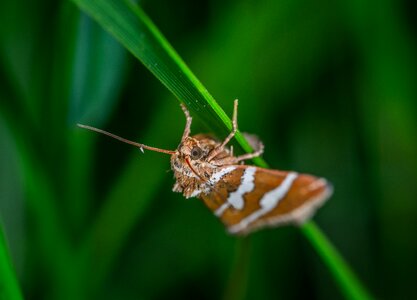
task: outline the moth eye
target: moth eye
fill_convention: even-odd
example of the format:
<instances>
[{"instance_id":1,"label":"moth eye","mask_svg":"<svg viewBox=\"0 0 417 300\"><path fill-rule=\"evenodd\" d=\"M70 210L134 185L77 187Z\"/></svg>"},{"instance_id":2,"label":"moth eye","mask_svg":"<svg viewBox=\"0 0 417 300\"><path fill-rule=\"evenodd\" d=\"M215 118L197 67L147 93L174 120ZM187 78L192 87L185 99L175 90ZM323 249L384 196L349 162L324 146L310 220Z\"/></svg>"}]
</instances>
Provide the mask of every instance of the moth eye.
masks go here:
<instances>
[{"instance_id":1,"label":"moth eye","mask_svg":"<svg viewBox=\"0 0 417 300\"><path fill-rule=\"evenodd\" d=\"M197 147L195 147L191 150L191 154L190 155L193 160L199 159L202 155L203 154L201 148Z\"/></svg>"}]
</instances>

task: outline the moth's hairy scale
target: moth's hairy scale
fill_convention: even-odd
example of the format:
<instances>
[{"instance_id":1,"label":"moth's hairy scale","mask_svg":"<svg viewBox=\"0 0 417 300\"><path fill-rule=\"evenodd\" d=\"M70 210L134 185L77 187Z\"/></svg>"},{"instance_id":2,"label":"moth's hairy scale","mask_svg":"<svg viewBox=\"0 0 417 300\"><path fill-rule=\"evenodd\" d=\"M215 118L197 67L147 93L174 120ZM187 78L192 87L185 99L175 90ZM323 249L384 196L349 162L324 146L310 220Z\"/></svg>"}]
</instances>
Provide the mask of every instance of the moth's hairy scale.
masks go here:
<instances>
[{"instance_id":1,"label":"moth's hairy scale","mask_svg":"<svg viewBox=\"0 0 417 300\"><path fill-rule=\"evenodd\" d=\"M176 181L173 188L173 192L181 192L186 198L199 197L205 204L224 224L231 234L245 234L264 227L272 227L284 224L300 224L309 219L314 213L332 194L332 187L325 179L306 174L299 174L295 172L272 170L241 164L246 160L260 156L263 152L263 144L253 135L245 135L254 148L254 152L237 156L233 156L233 149L226 146L238 131L237 120L237 112L238 100L235 99L231 133L221 143L209 135L201 134L190 136L191 130L192 117L184 105L180 104L186 118L186 125L179 145L176 150L165 150L130 141L105 131L89 126L78 124L80 127L101 133L137 147L143 152L143 149L164 153L171 155L171 167Z\"/></svg>"}]
</instances>

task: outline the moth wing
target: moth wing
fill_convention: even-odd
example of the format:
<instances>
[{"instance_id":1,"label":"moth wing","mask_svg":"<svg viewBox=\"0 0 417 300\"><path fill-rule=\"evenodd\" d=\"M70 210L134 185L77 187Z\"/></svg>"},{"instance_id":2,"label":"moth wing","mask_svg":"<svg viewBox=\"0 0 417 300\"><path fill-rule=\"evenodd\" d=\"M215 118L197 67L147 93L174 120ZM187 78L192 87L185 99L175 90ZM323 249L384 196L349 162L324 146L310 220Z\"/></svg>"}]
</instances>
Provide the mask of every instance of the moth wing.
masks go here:
<instances>
[{"instance_id":1,"label":"moth wing","mask_svg":"<svg viewBox=\"0 0 417 300\"><path fill-rule=\"evenodd\" d=\"M244 132L243 131L243 135L250 145L254 150L255 151L257 151L264 148L263 142L260 139L257 135L252 134Z\"/></svg>"},{"instance_id":2,"label":"moth wing","mask_svg":"<svg viewBox=\"0 0 417 300\"><path fill-rule=\"evenodd\" d=\"M199 198L203 200L207 207L214 212L221 206L224 204L230 193L234 192L238 187L241 183L241 179L243 175L245 170L244 165L241 166L226 166L219 168L218 172L214 174L210 180L213 187L205 193L200 194Z\"/></svg>"},{"instance_id":3,"label":"moth wing","mask_svg":"<svg viewBox=\"0 0 417 300\"><path fill-rule=\"evenodd\" d=\"M300 174L292 172L272 170L250 166L240 165L234 167L233 171L227 173L215 184L208 194L203 194L199 196L209 208L218 216L228 229L231 234L245 234L263 227L273 227L285 224L301 224L310 218L314 213L332 194L332 187L325 179L306 174Z\"/></svg>"}]
</instances>

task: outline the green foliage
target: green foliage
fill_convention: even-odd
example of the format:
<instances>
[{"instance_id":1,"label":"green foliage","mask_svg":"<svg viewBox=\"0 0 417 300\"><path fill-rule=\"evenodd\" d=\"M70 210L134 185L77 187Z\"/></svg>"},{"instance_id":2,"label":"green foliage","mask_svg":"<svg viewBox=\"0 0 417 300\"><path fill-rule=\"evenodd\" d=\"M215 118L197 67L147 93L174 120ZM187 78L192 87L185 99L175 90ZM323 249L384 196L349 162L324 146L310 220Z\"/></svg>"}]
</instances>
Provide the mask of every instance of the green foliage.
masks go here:
<instances>
[{"instance_id":1,"label":"green foliage","mask_svg":"<svg viewBox=\"0 0 417 300\"><path fill-rule=\"evenodd\" d=\"M6 243L4 237L2 228L0 228L0 278L2 279L0 282L0 298L5 299L16 300L23 299L16 277L12 263L8 254Z\"/></svg>"},{"instance_id":2,"label":"green foliage","mask_svg":"<svg viewBox=\"0 0 417 300\"><path fill-rule=\"evenodd\" d=\"M179 99L185 102L188 106L195 107L196 115L203 119L209 119L210 123L222 122L226 126L231 124L230 120L201 83L196 78L154 25L139 7L133 5L129 2L117 1L93 1L75 0L77 4L94 17L104 28L110 32L130 51ZM329 243L324 236L313 223L305 225L305 231L312 242L322 256L334 270L335 277L340 283L349 299L365 299L369 298L357 280L334 248ZM249 148L239 133L237 138L241 143L243 148ZM111 245L119 245L113 241L104 248L111 249ZM260 165L267 166L262 159L258 159ZM218 122L214 117L210 119L204 116L218 116Z\"/></svg>"},{"instance_id":3,"label":"green foliage","mask_svg":"<svg viewBox=\"0 0 417 300\"><path fill-rule=\"evenodd\" d=\"M336 279L348 299L369 298L334 248L312 222L300 229L323 259L324 265L312 252L295 228L282 228L255 233L249 240L234 239L225 234L221 224L197 201L186 201L179 195L171 193L167 158L156 153L142 153L99 136L76 129L75 122L87 123L144 143L170 149L175 147L183 128L182 113L173 97L153 79L158 78L175 97L187 104L194 116L193 132L210 130L222 137L231 129L230 116L233 98L240 97L239 124L241 129L259 133L267 146L265 157L272 167L320 174L333 182L336 193L316 218L365 283L380 298L416 298L413 280L417 275L415 252L417 245L411 233L417 213L415 182L417 178L416 98L414 48L415 39L398 2L329 4L300 1L241 1L234 3L181 1L140 2L205 85L199 81L139 7L131 1L73 0L101 25L83 14L70 2L3 0L0 5L0 77L0 215L7 239L10 257L3 239L0 248L0 292L12 299L20 299L17 277L24 295L34 299L87 299L188 298L203 294L205 298L250 299L336 298L341 296L331 279ZM125 51L124 46L151 71L153 77ZM244 151L250 150L240 134L236 140ZM204 87L208 87L220 106Z\"/></svg>"},{"instance_id":4,"label":"green foliage","mask_svg":"<svg viewBox=\"0 0 417 300\"><path fill-rule=\"evenodd\" d=\"M352 272L349 267L331 243L327 239L323 233L319 230L316 224L310 221L303 225L302 229L304 233L320 254L340 286L347 299L371 299L370 295L366 291L356 277Z\"/></svg>"}]
</instances>

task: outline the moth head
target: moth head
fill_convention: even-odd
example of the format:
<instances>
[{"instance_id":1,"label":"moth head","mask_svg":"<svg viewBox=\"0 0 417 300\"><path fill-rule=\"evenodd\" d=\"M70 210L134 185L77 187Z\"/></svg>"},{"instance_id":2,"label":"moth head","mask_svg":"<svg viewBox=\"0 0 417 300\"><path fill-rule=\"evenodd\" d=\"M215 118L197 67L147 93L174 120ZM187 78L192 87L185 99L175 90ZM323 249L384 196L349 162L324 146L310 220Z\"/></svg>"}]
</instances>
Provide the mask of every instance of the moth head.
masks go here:
<instances>
[{"instance_id":1,"label":"moth head","mask_svg":"<svg viewBox=\"0 0 417 300\"><path fill-rule=\"evenodd\" d=\"M196 139L191 137L188 137L184 139L184 141L179 145L178 149L179 155L183 157L184 158L188 158L193 161L204 160L204 157L206 157L208 152L206 148L202 143Z\"/></svg>"}]
</instances>

